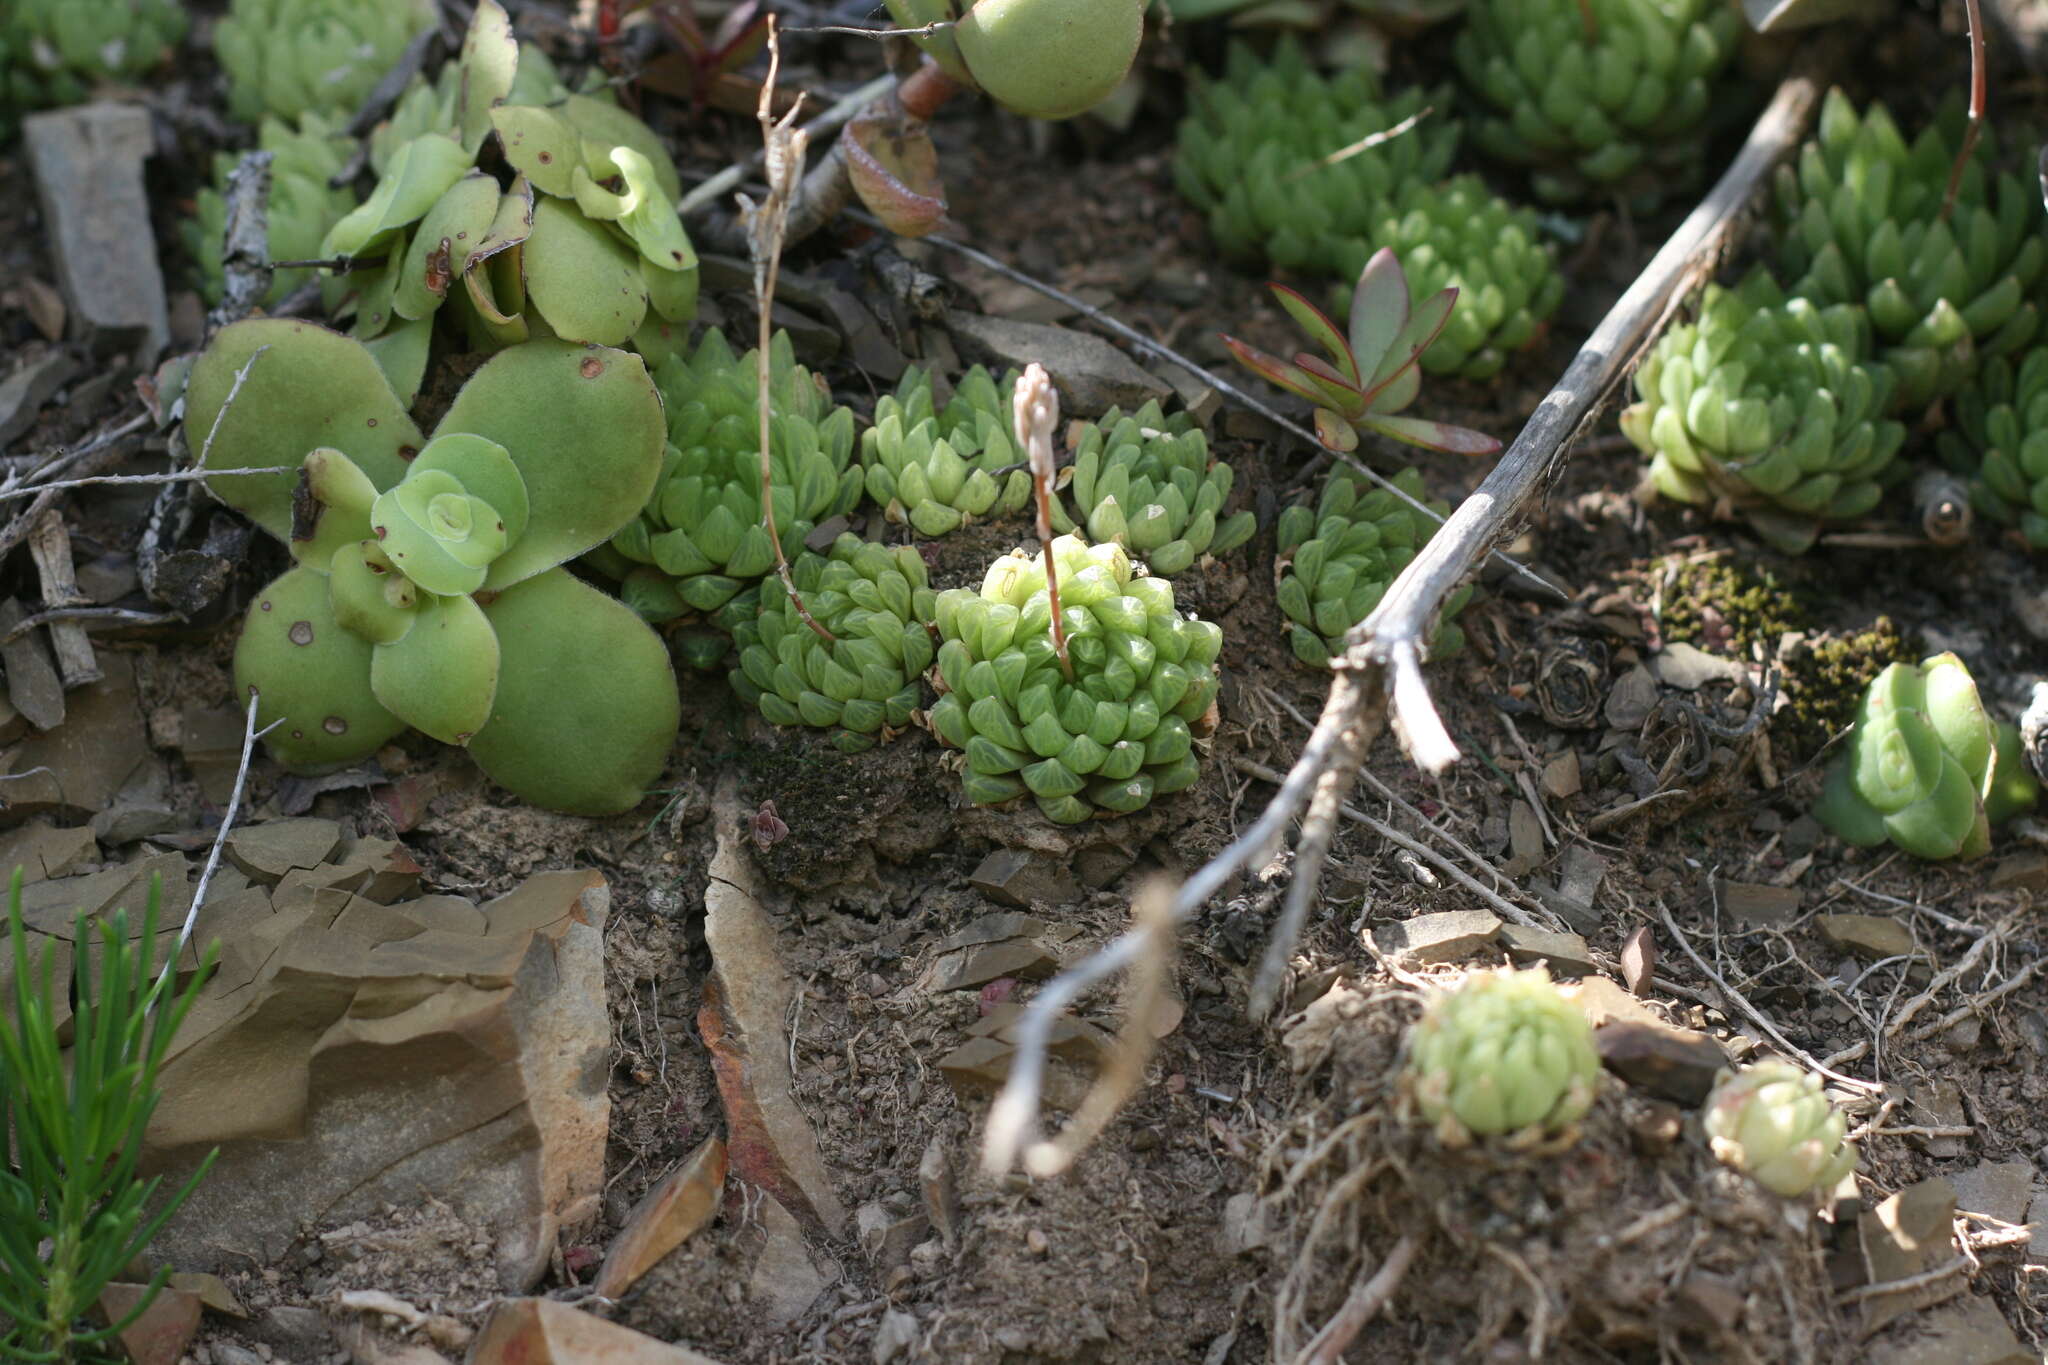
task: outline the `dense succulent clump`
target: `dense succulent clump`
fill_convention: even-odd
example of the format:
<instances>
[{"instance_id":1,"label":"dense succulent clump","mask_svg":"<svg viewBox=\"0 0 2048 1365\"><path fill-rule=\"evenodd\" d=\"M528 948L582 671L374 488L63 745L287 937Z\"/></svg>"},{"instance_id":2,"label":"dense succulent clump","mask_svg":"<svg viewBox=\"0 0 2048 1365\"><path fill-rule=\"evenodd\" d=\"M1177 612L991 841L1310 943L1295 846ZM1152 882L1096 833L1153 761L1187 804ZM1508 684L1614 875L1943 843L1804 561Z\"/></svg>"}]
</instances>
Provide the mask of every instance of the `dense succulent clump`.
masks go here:
<instances>
[{"instance_id":1,"label":"dense succulent clump","mask_svg":"<svg viewBox=\"0 0 2048 1365\"><path fill-rule=\"evenodd\" d=\"M1544 967L1473 972L1455 990L1436 996L1409 1035L1405 1084L1422 1117L1432 1124L1444 1145L1459 1148L1478 1138L1498 1137L1529 1145L1568 1134L1589 1109L1596 1094L1601 1065L1588 1021L1580 1010L1560 994Z\"/></svg>"},{"instance_id":2,"label":"dense succulent clump","mask_svg":"<svg viewBox=\"0 0 2048 1365\"><path fill-rule=\"evenodd\" d=\"M1620 417L1623 433L1651 458L1649 475L1658 492L1682 502L1730 506L1749 516L1761 535L1793 554L1811 545L1820 522L1855 518L1869 512L1905 468L1896 458L1905 436L1902 425L1884 417L1892 387L1892 371L1869 359L1870 335L1864 311L1848 305L1820 306L1802 297L1786 300L1771 277L1759 271L1733 291L1708 285L1696 321L1669 328L1635 373L1638 400Z\"/></svg>"},{"instance_id":3,"label":"dense succulent clump","mask_svg":"<svg viewBox=\"0 0 2048 1365\"><path fill-rule=\"evenodd\" d=\"M1996 172L1996 136L1987 129L1949 198L1949 187L1965 124L1959 104L1951 106L1909 145L1883 104L1874 102L1860 119L1845 94L1831 89L1823 104L1817 135L1802 148L1796 164L1779 167L1774 189L1781 228L1780 263L1792 293L1826 304L1853 303L1866 307L1886 361L1898 377L1894 409L1909 414L1958 388L1975 368L1977 356L2010 354L2026 344L2039 329L2040 316L2030 297L2048 259L2038 192L2016 174Z\"/></svg>"},{"instance_id":4,"label":"dense succulent clump","mask_svg":"<svg viewBox=\"0 0 2048 1365\"><path fill-rule=\"evenodd\" d=\"M1704 1107L1701 1121L1715 1157L1782 1197L1793 1198L1830 1190L1858 1167L1858 1152L1846 1138L1846 1119L1825 1096L1818 1078L1785 1061L1773 1059L1722 1074Z\"/></svg>"},{"instance_id":5,"label":"dense succulent clump","mask_svg":"<svg viewBox=\"0 0 2048 1365\"><path fill-rule=\"evenodd\" d=\"M1323 160L1420 112L1425 105L1447 108L1446 93L1412 89L1388 97L1370 72L1356 68L1328 78L1311 70L1298 44L1288 39L1267 63L1242 44L1233 45L1222 77L1194 76L1190 83L1190 109L1179 128L1174 177L1182 195L1207 214L1212 234L1226 253L1241 259L1267 258L1279 266L1350 278L1357 269L1343 250L1346 241L1367 239L1381 213L1408 185L1432 183L1444 177L1457 147L1460 126L1453 120L1430 118L1401 136L1324 166Z\"/></svg>"},{"instance_id":6,"label":"dense succulent clump","mask_svg":"<svg viewBox=\"0 0 2048 1365\"><path fill-rule=\"evenodd\" d=\"M1200 775L1194 736L1211 728L1222 634L1218 627L1179 614L1167 580L1137 573L1121 545L1091 546L1070 534L1052 541L1066 654L1063 662L1051 633L1052 613L1043 556L1017 552L993 563L978 591L957 588L937 595L939 701L929 711L929 725L944 743L964 752L963 784L970 802L990 804L1030 795L1044 814L1063 825L1141 809L1157 796L1185 789Z\"/></svg>"},{"instance_id":7,"label":"dense succulent clump","mask_svg":"<svg viewBox=\"0 0 2048 1365\"><path fill-rule=\"evenodd\" d=\"M1957 396L1955 407L1958 429L1943 433L1938 442L1943 457L1955 470L1970 476L1972 501L1978 512L2001 524L2015 526L2033 550L2048 550L2048 347L2028 350L2016 369L2005 356L1986 360L1977 379Z\"/></svg>"},{"instance_id":8,"label":"dense succulent clump","mask_svg":"<svg viewBox=\"0 0 2048 1365\"><path fill-rule=\"evenodd\" d=\"M266 204L268 257L273 261L316 259L328 230L355 205L353 193L330 183L349 166L357 146L339 123L309 112L295 126L267 115L260 124L258 148L273 153L270 193ZM199 270L201 291L209 303L218 303L225 283L221 256L226 213L225 195L229 176L240 158L223 151L214 158L214 184L197 191L194 215L182 224L185 244ZM309 269L276 270L264 302L276 303L311 278Z\"/></svg>"},{"instance_id":9,"label":"dense succulent clump","mask_svg":"<svg viewBox=\"0 0 2048 1365\"><path fill-rule=\"evenodd\" d=\"M1370 488L1348 470L1333 471L1315 507L1299 503L1284 510L1277 524L1277 597L1288 622L1288 639L1297 658L1312 666L1327 667L1332 656L1342 652L1344 635L1375 608L1393 580L1428 541L1449 504L1427 501L1420 473L1412 467L1395 475L1392 485L1435 513L1435 519L1389 489ZM1451 621L1471 597L1470 585L1459 587L1447 600L1429 652L1439 659L1461 648L1464 633Z\"/></svg>"},{"instance_id":10,"label":"dense succulent clump","mask_svg":"<svg viewBox=\"0 0 2048 1365\"><path fill-rule=\"evenodd\" d=\"M1497 373L1508 354L1530 344L1563 298L1564 282L1550 249L1540 241L1536 214L1494 195L1477 176L1461 175L1434 186L1412 181L1378 209L1364 237L1343 243L1338 255L1342 276L1354 279L1376 249L1391 248L1402 262L1409 279L1412 301L1418 303L1447 287L1457 289L1459 305L1420 360L1425 371L1478 379Z\"/></svg>"},{"instance_id":11,"label":"dense succulent clump","mask_svg":"<svg viewBox=\"0 0 2048 1365\"><path fill-rule=\"evenodd\" d=\"M1454 51L1465 84L1495 110L1472 125L1474 142L1498 159L1531 167L1533 188L1545 199L1563 202L1617 192L1646 207L1695 180L1704 160L1700 154L1701 130L1741 33L1740 13L1716 0L1474 0Z\"/></svg>"},{"instance_id":12,"label":"dense succulent clump","mask_svg":"<svg viewBox=\"0 0 2048 1365\"><path fill-rule=\"evenodd\" d=\"M669 156L652 130L606 98L557 91L551 68L522 84L518 69L525 59L496 0L480 0L447 99L440 89L401 104L410 138L381 140L381 176L370 196L335 223L320 244L321 256L383 261L340 276L329 306L353 305L352 334L371 344L403 397L417 390L435 318L446 315L476 349L495 350L539 335L603 346L633 345L652 357L672 352L697 305L697 257L674 209L680 188ZM502 162L512 177L506 186L491 169Z\"/></svg>"},{"instance_id":13,"label":"dense succulent clump","mask_svg":"<svg viewBox=\"0 0 2048 1365\"><path fill-rule=\"evenodd\" d=\"M310 113L347 121L401 56L410 40L437 22L432 0L232 0L228 13L213 30L214 50L229 78L229 110L237 118L251 123L267 116L292 121Z\"/></svg>"},{"instance_id":14,"label":"dense succulent clump","mask_svg":"<svg viewBox=\"0 0 2048 1365\"><path fill-rule=\"evenodd\" d=\"M889 548L841 533L826 556L805 554L791 567L802 607L776 579L763 586L759 615L734 627L740 662L729 677L737 693L775 725L829 728L834 744L846 753L860 752L907 725L919 701L920 680L935 654L930 625L937 611L922 557L908 546Z\"/></svg>"},{"instance_id":15,"label":"dense succulent clump","mask_svg":"<svg viewBox=\"0 0 2048 1365\"><path fill-rule=\"evenodd\" d=\"M1171 577L1188 569L1204 554L1221 555L1249 540L1256 529L1256 515L1248 509L1226 516L1223 512L1235 476L1229 464L1210 457L1207 440L1189 413L1167 418L1156 402L1150 402L1131 415L1114 408L1097 422L1084 425L1075 444L1070 482L1066 489L1077 511L1072 517L1056 500L1051 508L1053 528L1063 533L1076 530L1076 516L1093 543L1119 542L1155 575Z\"/></svg>"},{"instance_id":16,"label":"dense succulent clump","mask_svg":"<svg viewBox=\"0 0 2048 1365\"><path fill-rule=\"evenodd\" d=\"M2023 760L2016 726L1990 718L1966 665L1950 652L1913 664L1890 664L1869 686L1843 754L1831 768L1813 814L1831 831L1852 845L1867 847L1889 842L1920 858L1978 857L1989 850L1991 826L2034 807L2039 787Z\"/></svg>"},{"instance_id":17,"label":"dense succulent clump","mask_svg":"<svg viewBox=\"0 0 2048 1365\"><path fill-rule=\"evenodd\" d=\"M360 761L408 726L466 749L489 776L526 800L570 813L605 814L632 807L663 767L679 721L677 685L662 641L636 615L559 567L633 517L651 491L662 460L662 406L639 356L549 339L504 350L472 375L427 441L363 344L305 322L265 318L225 327L194 364L185 397L192 448L203 450L209 490L287 544L297 564L257 594L235 650L235 683L240 696L256 695L272 754L293 771L320 772ZM239 471L297 464L298 476Z\"/></svg>"},{"instance_id":18,"label":"dense succulent clump","mask_svg":"<svg viewBox=\"0 0 2048 1365\"><path fill-rule=\"evenodd\" d=\"M169 59L190 25L185 6L176 0L10 0L0 11L0 137L10 132L13 114L85 101L97 83L130 81Z\"/></svg>"},{"instance_id":19,"label":"dense succulent clump","mask_svg":"<svg viewBox=\"0 0 2048 1365\"><path fill-rule=\"evenodd\" d=\"M915 40L948 74L1017 113L1036 118L1061 119L1080 114L1109 98L1127 75L1141 43L1146 0L886 0L891 14L903 28L922 29L934 24L947 25Z\"/></svg>"},{"instance_id":20,"label":"dense succulent clump","mask_svg":"<svg viewBox=\"0 0 2048 1365\"><path fill-rule=\"evenodd\" d=\"M959 383L943 410L935 406L930 375L917 367L908 368L895 393L879 399L873 425L862 434L860 449L866 493L894 523L907 524L926 537L940 537L973 522L1003 517L1020 511L1029 499L1032 485L1008 429L1010 401L1018 377L1013 370L998 383L982 366L975 366Z\"/></svg>"},{"instance_id":21,"label":"dense succulent clump","mask_svg":"<svg viewBox=\"0 0 2048 1365\"><path fill-rule=\"evenodd\" d=\"M614 535L595 564L623 580L623 597L640 615L658 623L692 613L713 614L776 567L776 545L762 524L757 354L736 358L719 331L707 332L690 357L664 359L654 373L667 410L668 443L654 491L640 515ZM849 462L855 442L852 411L834 406L821 379L795 363L788 336L778 332L771 346L771 483L777 534L785 555L801 549L816 522L851 511L862 491L862 470Z\"/></svg>"}]
</instances>

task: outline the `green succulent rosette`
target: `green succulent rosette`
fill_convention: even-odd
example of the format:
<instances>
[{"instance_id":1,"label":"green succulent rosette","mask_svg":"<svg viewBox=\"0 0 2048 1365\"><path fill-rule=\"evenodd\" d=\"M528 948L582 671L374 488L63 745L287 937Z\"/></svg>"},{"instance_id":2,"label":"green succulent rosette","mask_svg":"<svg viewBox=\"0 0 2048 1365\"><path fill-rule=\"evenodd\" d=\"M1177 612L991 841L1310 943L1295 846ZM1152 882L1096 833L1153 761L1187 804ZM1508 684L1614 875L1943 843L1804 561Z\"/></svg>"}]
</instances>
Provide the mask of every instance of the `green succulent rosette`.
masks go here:
<instances>
[{"instance_id":1,"label":"green succulent rosette","mask_svg":"<svg viewBox=\"0 0 2048 1365\"><path fill-rule=\"evenodd\" d=\"M1831 767L1813 814L1825 827L1849 844L1866 848L1889 842L1918 857L1934 860L1978 857L1989 850L1991 827L2034 807L2040 787L2023 759L2016 726L1991 719L1964 662L1951 652L1912 665L1892 663L1869 684L1843 754Z\"/></svg>"},{"instance_id":2,"label":"green succulent rosette","mask_svg":"<svg viewBox=\"0 0 2048 1365\"><path fill-rule=\"evenodd\" d=\"M1183 411L1169 419L1155 400L1127 416L1117 408L1081 428L1065 490L1077 510L1071 515L1059 499L1052 501L1053 529L1064 533L1083 528L1092 543L1118 542L1157 576L1172 577L1189 569L1202 555L1222 555L1248 541L1257 528L1254 512L1224 513L1235 475L1228 463L1211 458L1206 438L1191 416Z\"/></svg>"},{"instance_id":3,"label":"green succulent rosette","mask_svg":"<svg viewBox=\"0 0 2048 1365\"><path fill-rule=\"evenodd\" d=\"M1993 357L1985 361L1976 380L1956 395L1956 429L1941 433L1937 447L1950 467L1970 478L1972 502L1978 512L2001 525L2015 526L2033 550L2048 550L2048 347L2028 349L2016 368L2008 357Z\"/></svg>"},{"instance_id":4,"label":"green succulent rosette","mask_svg":"<svg viewBox=\"0 0 2048 1365\"><path fill-rule=\"evenodd\" d=\"M321 242L321 256L384 261L337 277L329 306L353 313L352 334L372 345L402 395L416 390L435 320L445 307L474 349L492 351L539 336L613 347L631 344L652 360L675 352L696 309L699 261L674 208L681 190L669 154L651 129L604 96L567 93L549 67L514 41L506 14L495 0L479 0L451 88L416 86L372 148L382 167L373 192L333 225Z\"/></svg>"},{"instance_id":5,"label":"green succulent rosette","mask_svg":"<svg viewBox=\"0 0 2048 1365\"><path fill-rule=\"evenodd\" d=\"M841 751L859 753L908 724L920 698L918 681L933 661L935 649L929 625L937 610L922 557L911 546L885 547L842 533L825 556L805 554L792 567L792 576L809 617L835 638L828 643L806 622L778 580L763 585L759 614L733 631L740 664L729 675L735 691L774 725L825 727Z\"/></svg>"},{"instance_id":6,"label":"green succulent rosette","mask_svg":"<svg viewBox=\"0 0 2048 1365\"><path fill-rule=\"evenodd\" d=\"M936 597L938 698L927 715L931 729L945 744L964 752L963 787L970 802L991 805L1030 795L1047 818L1063 824L1143 809L1153 798L1186 788L1200 776L1193 729L1204 722L1217 697L1221 630L1177 612L1170 583L1135 571L1127 553L1117 544L1091 546L1070 534L1052 542L1071 676L1062 668L1051 635L1051 612L1042 556L1019 551L992 564L979 591L954 588Z\"/></svg>"},{"instance_id":7,"label":"green succulent rosette","mask_svg":"<svg viewBox=\"0 0 2048 1365\"><path fill-rule=\"evenodd\" d=\"M777 548L761 523L756 352L736 359L720 333L711 330L687 358L669 357L654 372L668 415L668 445L654 494L639 517L614 536L600 566L623 578L623 598L652 622L717 613L746 588L774 571ZM786 556L795 558L816 523L852 511L863 489L862 470L851 462L855 424L851 409L834 406L821 380L795 362L787 333L777 333L771 347L771 485L777 532Z\"/></svg>"},{"instance_id":8,"label":"green succulent rosette","mask_svg":"<svg viewBox=\"0 0 2048 1365\"><path fill-rule=\"evenodd\" d=\"M273 153L270 191L267 206L267 254L272 261L315 259L330 228L354 206L355 197L347 188L335 189L330 183L347 168L356 151L356 141L346 135L341 123L310 112L294 126L267 115L260 124L258 148ZM180 226L185 244L198 268L201 292L209 304L218 304L224 287L222 252L226 213L225 196L228 179L240 157L223 151L214 158L214 183L196 193L194 215ZM274 305L312 277L309 269L276 270L264 302Z\"/></svg>"},{"instance_id":9,"label":"green succulent rosette","mask_svg":"<svg viewBox=\"0 0 2048 1365\"><path fill-rule=\"evenodd\" d=\"M185 6L175 0L12 0L0 10L0 136L11 132L13 114L84 102L98 83L132 81L168 60L190 26Z\"/></svg>"},{"instance_id":10,"label":"green succulent rosette","mask_svg":"<svg viewBox=\"0 0 2048 1365\"><path fill-rule=\"evenodd\" d=\"M1246 44L1232 44L1222 77L1191 76L1188 112L1179 126L1174 165L1175 182L1185 198L1206 214L1216 243L1231 257L1348 278L1343 243L1366 235L1381 209L1407 185L1432 183L1446 175L1461 132L1456 120L1432 117L1400 136L1325 166L1316 164L1421 112L1424 107L1448 108L1448 92L1413 89L1386 96L1370 71L1356 68L1328 78L1311 69L1298 43L1288 37L1277 46L1271 61L1261 61Z\"/></svg>"},{"instance_id":11,"label":"green succulent rosette","mask_svg":"<svg viewBox=\"0 0 2048 1365\"><path fill-rule=\"evenodd\" d=\"M1377 248L1391 248L1403 262L1415 305L1446 287L1458 288L1457 305L1442 330L1420 358L1424 371L1481 380L1498 372L1509 354L1530 344L1563 298L1564 283L1550 248L1541 241L1537 215L1492 193L1477 176L1461 175L1435 185L1411 181L1377 209L1363 237L1342 243L1337 254L1342 278L1355 280ZM1348 296L1338 306L1348 309Z\"/></svg>"},{"instance_id":12,"label":"green succulent rosette","mask_svg":"<svg viewBox=\"0 0 2048 1365\"><path fill-rule=\"evenodd\" d=\"M1423 1118L1432 1124L1446 1147L1461 1147L1479 1138L1503 1137L1513 1143L1532 1143L1565 1134L1588 1112L1596 1094L1601 1065L1590 1026L1581 1010L1562 996L1543 967L1473 972L1454 990L1435 997L1409 1035L1405 1083Z\"/></svg>"},{"instance_id":13,"label":"green succulent rosette","mask_svg":"<svg viewBox=\"0 0 2048 1365\"><path fill-rule=\"evenodd\" d=\"M919 535L936 538L974 522L1012 515L1025 507L1031 496L1030 476L1010 434L1010 401L1017 378L1015 370L1005 374L1000 384L980 365L963 377L943 411L935 407L930 374L914 366L907 370L895 393L879 399L872 427L862 433L860 449L866 492L892 522L910 525Z\"/></svg>"},{"instance_id":14,"label":"green succulent rosette","mask_svg":"<svg viewBox=\"0 0 2048 1365\"><path fill-rule=\"evenodd\" d=\"M347 121L401 56L411 39L437 22L432 0L233 0L212 33L215 52L229 79L229 108L234 117L251 123L267 116L293 122L310 113Z\"/></svg>"},{"instance_id":15,"label":"green succulent rosette","mask_svg":"<svg viewBox=\"0 0 2048 1365\"><path fill-rule=\"evenodd\" d=\"M1829 1191L1858 1167L1858 1151L1846 1138L1846 1119L1825 1096L1819 1078L1785 1061L1773 1059L1721 1074L1702 1111L1702 1124L1714 1156L1784 1198L1799 1198L1816 1191Z\"/></svg>"},{"instance_id":16,"label":"green succulent rosette","mask_svg":"<svg viewBox=\"0 0 2048 1365\"><path fill-rule=\"evenodd\" d=\"M1704 163L1701 137L1742 31L1740 11L1718 0L1474 0L1453 50L1464 84L1493 110L1472 124L1473 140L1490 156L1530 168L1532 187L1546 200L1566 203L1618 192L1644 208L1695 182Z\"/></svg>"},{"instance_id":17,"label":"green succulent rosette","mask_svg":"<svg viewBox=\"0 0 2048 1365\"><path fill-rule=\"evenodd\" d=\"M407 727L467 749L483 772L527 801L576 814L608 814L635 806L664 765L680 719L676 682L663 641L636 615L559 567L635 515L651 491L662 454L662 406L639 356L548 339L503 350L471 375L430 439L424 438L369 351L358 341L295 319L258 319L224 327L192 365L186 416L213 493L287 544L296 565L257 594L235 648L236 695L256 696L270 751L293 771L318 772L360 761ZM297 450L298 475L240 473L290 462Z\"/></svg>"},{"instance_id":18,"label":"green succulent rosette","mask_svg":"<svg viewBox=\"0 0 2048 1365\"><path fill-rule=\"evenodd\" d=\"M1370 488L1346 469L1331 474L1316 505L1296 504L1283 511L1277 523L1277 600L1287 620L1288 639L1297 659L1313 667L1328 667L1331 657L1342 652L1345 634L1375 609L1391 583L1429 540L1439 524L1388 489ZM1471 587L1462 585L1447 601L1429 650L1432 658L1443 658L1461 648L1464 634L1452 621L1470 599ZM1392 478L1393 485L1443 518L1451 511L1446 503L1428 500L1419 470L1410 467Z\"/></svg>"},{"instance_id":19,"label":"green succulent rosette","mask_svg":"<svg viewBox=\"0 0 2048 1365\"><path fill-rule=\"evenodd\" d=\"M1960 104L1952 104L1909 145L1883 104L1874 102L1860 118L1845 94L1833 89L1825 98L1816 136L1803 146L1795 165L1780 166L1775 183L1781 275L1792 282L1790 292L1825 304L1852 303L1866 307L1886 362L1898 377L1893 410L1911 414L1960 387L1974 370L1978 356L2014 354L2038 333L2041 315L2031 297L2048 261L2040 196L2030 179L1997 171L1996 133L1988 127L1963 171L1951 206L1947 193L1965 122Z\"/></svg>"},{"instance_id":20,"label":"green succulent rosette","mask_svg":"<svg viewBox=\"0 0 2048 1365\"><path fill-rule=\"evenodd\" d=\"M1761 535L1789 554L1810 547L1821 523L1865 516L1907 469L1898 457L1905 433L1901 423L1885 418L1893 388L1893 372L1873 359L1868 316L1850 305L1821 306L1801 296L1786 300L1773 279L1759 270L1735 290L1707 286L1695 321L1670 327L1635 372L1636 402L1620 415L1621 430L1650 458L1649 477L1659 492L1678 501L1705 505L1728 504L1746 514Z\"/></svg>"}]
</instances>

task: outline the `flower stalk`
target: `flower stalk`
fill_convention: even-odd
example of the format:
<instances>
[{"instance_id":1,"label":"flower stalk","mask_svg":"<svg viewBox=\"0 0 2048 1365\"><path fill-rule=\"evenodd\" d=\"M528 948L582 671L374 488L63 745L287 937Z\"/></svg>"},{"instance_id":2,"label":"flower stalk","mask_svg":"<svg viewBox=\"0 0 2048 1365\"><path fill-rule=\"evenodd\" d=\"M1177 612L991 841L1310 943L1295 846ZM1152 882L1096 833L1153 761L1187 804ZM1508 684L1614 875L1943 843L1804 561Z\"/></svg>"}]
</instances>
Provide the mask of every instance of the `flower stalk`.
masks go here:
<instances>
[{"instance_id":1,"label":"flower stalk","mask_svg":"<svg viewBox=\"0 0 2048 1365\"><path fill-rule=\"evenodd\" d=\"M1075 677L1069 657L1060 601L1057 568L1053 554L1052 491L1056 473L1051 437L1058 418L1058 396L1043 365L1032 362L1017 383L1012 403L1016 442L1026 450L1036 504L1036 527L1042 550L1050 611L1050 632L1055 654L1069 683Z\"/></svg>"}]
</instances>

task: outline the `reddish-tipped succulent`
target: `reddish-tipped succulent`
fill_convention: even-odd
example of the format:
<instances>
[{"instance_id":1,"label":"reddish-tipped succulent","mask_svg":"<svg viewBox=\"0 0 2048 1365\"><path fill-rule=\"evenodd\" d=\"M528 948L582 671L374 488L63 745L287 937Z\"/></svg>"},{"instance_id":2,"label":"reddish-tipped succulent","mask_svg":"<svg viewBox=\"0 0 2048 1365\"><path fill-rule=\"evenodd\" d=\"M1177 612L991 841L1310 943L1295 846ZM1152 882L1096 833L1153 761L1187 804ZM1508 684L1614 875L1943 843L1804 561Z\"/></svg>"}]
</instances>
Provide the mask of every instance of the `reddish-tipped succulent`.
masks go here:
<instances>
[{"instance_id":1,"label":"reddish-tipped succulent","mask_svg":"<svg viewBox=\"0 0 2048 1365\"><path fill-rule=\"evenodd\" d=\"M1398 259L1390 249L1380 249L1363 268L1353 295L1348 335L1297 291L1278 284L1270 286L1279 302L1325 353L1327 360L1302 352L1290 363L1226 335L1223 339L1239 362L1279 387L1313 402L1319 439L1331 449L1346 453L1357 447L1359 428L1427 449L1472 455L1490 455L1500 450L1500 441L1476 431L1446 423L1397 415L1418 397L1421 379L1420 358L1449 320L1458 295L1456 287L1446 287L1411 309L1409 287Z\"/></svg>"}]
</instances>

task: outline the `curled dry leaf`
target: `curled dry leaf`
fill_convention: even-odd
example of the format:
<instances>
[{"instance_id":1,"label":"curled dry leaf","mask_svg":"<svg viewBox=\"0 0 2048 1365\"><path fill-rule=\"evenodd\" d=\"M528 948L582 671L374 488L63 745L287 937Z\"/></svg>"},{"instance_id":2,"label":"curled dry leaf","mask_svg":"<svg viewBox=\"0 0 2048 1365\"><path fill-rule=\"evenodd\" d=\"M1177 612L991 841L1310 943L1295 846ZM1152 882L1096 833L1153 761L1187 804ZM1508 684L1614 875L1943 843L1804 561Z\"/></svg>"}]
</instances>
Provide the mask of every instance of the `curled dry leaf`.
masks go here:
<instances>
[{"instance_id":1,"label":"curled dry leaf","mask_svg":"<svg viewBox=\"0 0 2048 1365\"><path fill-rule=\"evenodd\" d=\"M947 207L935 146L921 125L907 125L886 116L867 115L848 122L841 131L839 143L853 189L865 205L892 233L913 238L930 233L944 217Z\"/></svg>"}]
</instances>

